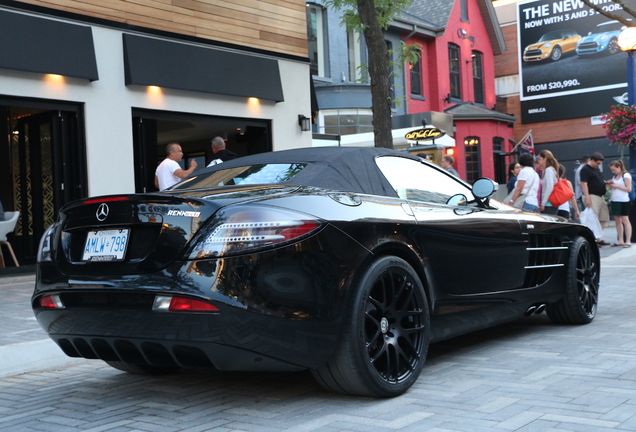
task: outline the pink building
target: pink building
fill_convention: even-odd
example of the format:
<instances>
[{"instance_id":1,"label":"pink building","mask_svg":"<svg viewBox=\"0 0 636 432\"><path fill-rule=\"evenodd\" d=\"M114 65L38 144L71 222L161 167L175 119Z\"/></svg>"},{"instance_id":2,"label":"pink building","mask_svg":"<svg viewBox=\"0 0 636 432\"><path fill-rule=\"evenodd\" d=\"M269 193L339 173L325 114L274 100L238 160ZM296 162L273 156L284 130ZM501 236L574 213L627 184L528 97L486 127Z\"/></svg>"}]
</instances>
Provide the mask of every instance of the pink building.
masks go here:
<instances>
[{"instance_id":1,"label":"pink building","mask_svg":"<svg viewBox=\"0 0 636 432\"><path fill-rule=\"evenodd\" d=\"M497 111L497 100L495 94L494 56L502 54L506 49L503 36L491 2L480 0L415 0L397 21L403 29L404 40L407 45L417 43L422 44L422 57L418 64L408 66L411 72L406 74L407 114L438 112L452 115L453 131L445 131L456 139L456 146L448 148L442 152L455 156L455 167L462 177L470 182L480 177L490 177L501 183L506 182L506 165L513 157L504 155L514 147L512 126L517 117ZM416 19L432 24L426 29L420 29L415 23ZM413 29L409 32L408 23L413 23Z\"/></svg>"}]
</instances>

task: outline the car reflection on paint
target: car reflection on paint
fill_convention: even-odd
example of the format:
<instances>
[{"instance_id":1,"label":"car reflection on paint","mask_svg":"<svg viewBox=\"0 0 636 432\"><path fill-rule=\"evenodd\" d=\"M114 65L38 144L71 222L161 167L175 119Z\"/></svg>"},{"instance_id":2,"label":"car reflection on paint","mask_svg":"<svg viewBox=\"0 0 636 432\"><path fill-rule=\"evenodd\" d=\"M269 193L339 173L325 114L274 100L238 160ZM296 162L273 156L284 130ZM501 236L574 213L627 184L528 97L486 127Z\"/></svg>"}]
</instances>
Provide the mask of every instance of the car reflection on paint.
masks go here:
<instances>
[{"instance_id":1,"label":"car reflection on paint","mask_svg":"<svg viewBox=\"0 0 636 432\"><path fill-rule=\"evenodd\" d=\"M523 53L523 60L526 62L534 62L546 60L556 61L560 59L564 54L575 50L578 42L581 37L575 30L569 29L561 29L548 32L545 34L535 43L526 46Z\"/></svg>"},{"instance_id":2,"label":"car reflection on paint","mask_svg":"<svg viewBox=\"0 0 636 432\"><path fill-rule=\"evenodd\" d=\"M472 187L435 165L405 153L375 148L314 148L267 153L240 158L209 168L161 193L94 197L66 205L40 243L37 277L32 305L39 324L68 356L102 360L118 369L132 373L163 374L191 367L235 371L286 371L309 370L324 388L346 394L389 398L404 393L415 383L423 367L430 343L546 311L552 322L585 325L596 315L599 281L599 252L589 229L554 216L523 212L490 199L497 185L489 179L479 179ZM101 238L98 248L91 240Z\"/></svg>"}]
</instances>

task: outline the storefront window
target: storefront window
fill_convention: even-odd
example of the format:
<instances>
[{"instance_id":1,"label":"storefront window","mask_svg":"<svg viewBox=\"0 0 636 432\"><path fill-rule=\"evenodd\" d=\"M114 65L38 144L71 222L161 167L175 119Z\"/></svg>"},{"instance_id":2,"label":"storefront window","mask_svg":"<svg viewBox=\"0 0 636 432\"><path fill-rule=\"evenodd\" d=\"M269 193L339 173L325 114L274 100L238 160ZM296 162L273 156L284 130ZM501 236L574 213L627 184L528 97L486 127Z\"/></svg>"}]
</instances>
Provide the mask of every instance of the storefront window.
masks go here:
<instances>
[{"instance_id":1,"label":"storefront window","mask_svg":"<svg viewBox=\"0 0 636 432\"><path fill-rule=\"evenodd\" d=\"M479 156L480 146L480 137L466 137L464 140L465 157L466 171L466 180L471 184L481 177L480 160Z\"/></svg>"}]
</instances>

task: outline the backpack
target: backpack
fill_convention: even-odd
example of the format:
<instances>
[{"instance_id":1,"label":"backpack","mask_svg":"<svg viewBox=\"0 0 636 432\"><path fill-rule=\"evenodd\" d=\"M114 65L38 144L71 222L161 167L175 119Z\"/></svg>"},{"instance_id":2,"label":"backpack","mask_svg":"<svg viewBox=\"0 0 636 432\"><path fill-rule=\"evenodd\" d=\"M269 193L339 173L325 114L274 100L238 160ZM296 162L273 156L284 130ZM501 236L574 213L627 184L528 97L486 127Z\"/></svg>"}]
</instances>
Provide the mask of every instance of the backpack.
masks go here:
<instances>
[{"instance_id":1,"label":"backpack","mask_svg":"<svg viewBox=\"0 0 636 432\"><path fill-rule=\"evenodd\" d=\"M628 192L629 200L631 202L636 200L636 189L634 184L634 180L632 177L632 183L631 185L632 187L630 192ZM623 176L623 180L625 183L624 177L624 173Z\"/></svg>"}]
</instances>

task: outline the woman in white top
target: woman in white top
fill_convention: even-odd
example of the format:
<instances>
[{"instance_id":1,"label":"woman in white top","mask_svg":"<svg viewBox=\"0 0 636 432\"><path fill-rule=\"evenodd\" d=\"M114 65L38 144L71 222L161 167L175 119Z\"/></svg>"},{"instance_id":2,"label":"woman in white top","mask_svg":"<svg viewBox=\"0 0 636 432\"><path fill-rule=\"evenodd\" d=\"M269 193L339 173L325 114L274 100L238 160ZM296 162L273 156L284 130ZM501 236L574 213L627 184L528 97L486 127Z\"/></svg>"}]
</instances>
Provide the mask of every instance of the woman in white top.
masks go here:
<instances>
[{"instance_id":1,"label":"woman in white top","mask_svg":"<svg viewBox=\"0 0 636 432\"><path fill-rule=\"evenodd\" d=\"M518 197L522 194L525 196L525 201L522 207L522 209L529 211L536 212L538 211L538 198L537 198L540 181L539 177L533 167L534 159L530 153L522 153L519 158L519 163L522 168L517 177L517 181L510 202L506 203L512 205Z\"/></svg>"},{"instance_id":2,"label":"woman in white top","mask_svg":"<svg viewBox=\"0 0 636 432\"><path fill-rule=\"evenodd\" d=\"M614 176L612 179L607 181L607 187L611 189L611 210L615 221L618 238L618 242L611 245L612 246L631 247L632 227L628 217L630 206L629 193L633 187L631 175L627 171L622 160L614 160L609 165L610 169Z\"/></svg>"},{"instance_id":3,"label":"woman in white top","mask_svg":"<svg viewBox=\"0 0 636 432\"><path fill-rule=\"evenodd\" d=\"M553 191L554 186L559 180L558 174L559 165L550 150L542 150L538 156L538 168L543 172L542 181L542 189L539 207L540 212L550 214L557 214L558 209L552 206L548 199Z\"/></svg>"}]
</instances>

